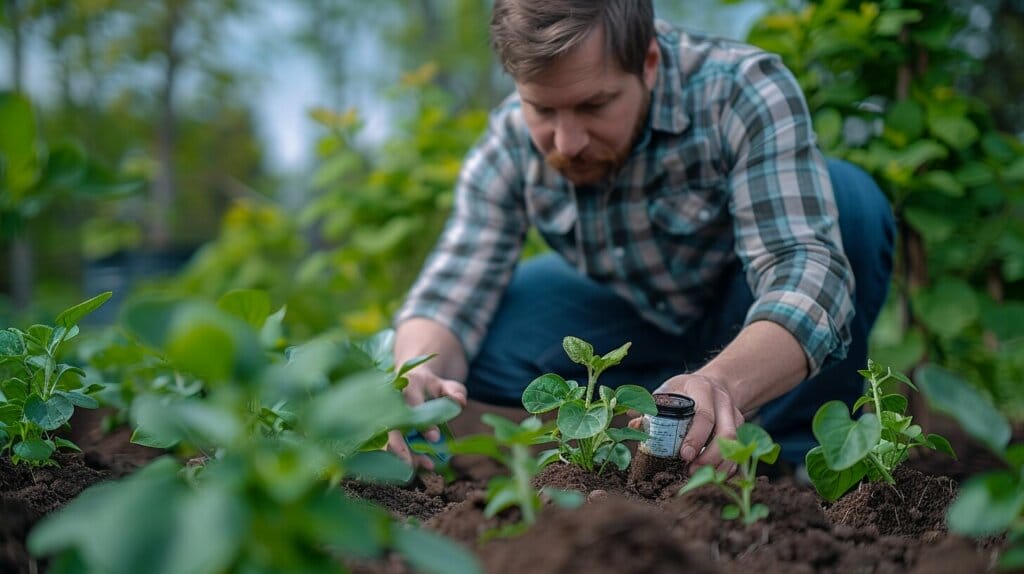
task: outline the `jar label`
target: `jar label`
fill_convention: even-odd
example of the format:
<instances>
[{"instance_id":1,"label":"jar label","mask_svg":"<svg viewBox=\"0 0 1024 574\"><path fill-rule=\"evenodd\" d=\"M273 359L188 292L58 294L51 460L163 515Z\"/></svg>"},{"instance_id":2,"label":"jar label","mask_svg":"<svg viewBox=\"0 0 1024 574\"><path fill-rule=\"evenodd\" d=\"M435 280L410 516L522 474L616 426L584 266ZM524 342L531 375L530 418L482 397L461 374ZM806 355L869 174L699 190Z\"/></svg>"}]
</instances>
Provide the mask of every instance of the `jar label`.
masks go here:
<instances>
[{"instance_id":1,"label":"jar label","mask_svg":"<svg viewBox=\"0 0 1024 574\"><path fill-rule=\"evenodd\" d=\"M640 445L647 453L653 456L666 458L677 457L683 440L688 430L690 419L675 419L646 415L644 415L644 429L651 437Z\"/></svg>"}]
</instances>

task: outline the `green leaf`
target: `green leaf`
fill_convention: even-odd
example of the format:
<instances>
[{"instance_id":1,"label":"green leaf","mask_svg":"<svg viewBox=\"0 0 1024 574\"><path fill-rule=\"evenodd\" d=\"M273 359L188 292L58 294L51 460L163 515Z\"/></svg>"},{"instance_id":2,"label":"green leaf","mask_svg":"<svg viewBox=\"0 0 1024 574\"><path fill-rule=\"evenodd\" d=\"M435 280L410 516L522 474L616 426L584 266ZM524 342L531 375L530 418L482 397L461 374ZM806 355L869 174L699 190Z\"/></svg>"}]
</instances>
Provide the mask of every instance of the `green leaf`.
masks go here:
<instances>
[{"instance_id":1,"label":"green leaf","mask_svg":"<svg viewBox=\"0 0 1024 574\"><path fill-rule=\"evenodd\" d=\"M717 442L723 458L741 464L747 462L751 457L757 447L756 443L745 444L739 441L722 437L717 437Z\"/></svg>"},{"instance_id":2,"label":"green leaf","mask_svg":"<svg viewBox=\"0 0 1024 574\"><path fill-rule=\"evenodd\" d=\"M864 462L859 462L851 467L841 471L831 470L826 463L821 445L810 450L805 457L806 470L818 494L828 501L835 501L863 479L867 475L868 465Z\"/></svg>"},{"instance_id":3,"label":"green leaf","mask_svg":"<svg viewBox=\"0 0 1024 574\"><path fill-rule=\"evenodd\" d=\"M9 329L4 329L0 331L0 357L17 357L25 354L25 344L21 335Z\"/></svg>"},{"instance_id":4,"label":"green leaf","mask_svg":"<svg viewBox=\"0 0 1024 574\"><path fill-rule=\"evenodd\" d=\"M14 454L22 459L34 462L41 462L49 459L56 447L40 439L30 439L15 444L12 450Z\"/></svg>"},{"instance_id":5,"label":"green leaf","mask_svg":"<svg viewBox=\"0 0 1024 574\"><path fill-rule=\"evenodd\" d=\"M949 508L947 515L947 522L951 530L960 534L978 537L1000 534L1006 530L1020 515L1024 507L1024 487L1019 478L1008 472L1000 471L970 478L962 485L959 495Z\"/></svg>"},{"instance_id":6,"label":"green leaf","mask_svg":"<svg viewBox=\"0 0 1024 574\"><path fill-rule=\"evenodd\" d=\"M770 513L770 509L765 505L760 503L752 505L750 513L750 521L755 521L763 519L768 517Z\"/></svg>"},{"instance_id":7,"label":"green leaf","mask_svg":"<svg viewBox=\"0 0 1024 574\"><path fill-rule=\"evenodd\" d=\"M718 478L713 467L705 465L697 469L677 494L681 495L708 484L716 483Z\"/></svg>"},{"instance_id":8,"label":"green leaf","mask_svg":"<svg viewBox=\"0 0 1024 574\"><path fill-rule=\"evenodd\" d=\"M252 289L236 289L227 293L220 298L217 303L218 308L246 322L254 329L260 329L270 315L271 304L269 295L265 291Z\"/></svg>"},{"instance_id":9,"label":"green leaf","mask_svg":"<svg viewBox=\"0 0 1024 574\"><path fill-rule=\"evenodd\" d=\"M1001 176L1003 180L1009 183L1020 183L1024 182L1024 156L1017 158L1013 163L1008 166L1002 171Z\"/></svg>"},{"instance_id":10,"label":"green leaf","mask_svg":"<svg viewBox=\"0 0 1024 574\"><path fill-rule=\"evenodd\" d=\"M965 196L965 192L964 188L950 172L940 170L936 170L925 173L921 179L922 186L928 189L936 191L946 196L959 198Z\"/></svg>"},{"instance_id":11,"label":"green leaf","mask_svg":"<svg viewBox=\"0 0 1024 574\"><path fill-rule=\"evenodd\" d=\"M0 157L4 160L5 168L4 179L0 181L0 189L9 190L18 196L35 184L39 176L38 170L36 117L30 101L22 95L9 92L0 92L0 125L5 126L0 132Z\"/></svg>"},{"instance_id":12,"label":"green leaf","mask_svg":"<svg viewBox=\"0 0 1024 574\"><path fill-rule=\"evenodd\" d=\"M361 481L383 484L408 484L414 475L413 468L391 453L382 451L369 451L355 454L345 461L346 475Z\"/></svg>"},{"instance_id":13,"label":"green leaf","mask_svg":"<svg viewBox=\"0 0 1024 574\"><path fill-rule=\"evenodd\" d=\"M56 448L63 448L79 452L82 452L80 448L74 443L69 440L63 438L57 437L54 441Z\"/></svg>"},{"instance_id":14,"label":"green leaf","mask_svg":"<svg viewBox=\"0 0 1024 574\"><path fill-rule=\"evenodd\" d=\"M606 432L609 438L613 441L619 443L629 440L642 441L649 439L649 434L645 432L633 429L628 427L622 428L608 428Z\"/></svg>"},{"instance_id":15,"label":"green leaf","mask_svg":"<svg viewBox=\"0 0 1024 574\"><path fill-rule=\"evenodd\" d=\"M429 353L431 354L421 355L410 359L402 364L397 373L399 377L403 376L415 368L431 360L437 356L437 353Z\"/></svg>"},{"instance_id":16,"label":"green leaf","mask_svg":"<svg viewBox=\"0 0 1024 574\"><path fill-rule=\"evenodd\" d=\"M583 402L575 400L563 404L558 413L557 425L563 436L567 439L583 439L595 436L606 429L610 421L608 411L603 405L593 405L587 408Z\"/></svg>"},{"instance_id":17,"label":"green leaf","mask_svg":"<svg viewBox=\"0 0 1024 574\"><path fill-rule=\"evenodd\" d=\"M881 12L875 22L875 33L881 36L896 36L901 32L905 25L920 22L924 17L920 10L893 10L891 9Z\"/></svg>"},{"instance_id":18,"label":"green leaf","mask_svg":"<svg viewBox=\"0 0 1024 574\"><path fill-rule=\"evenodd\" d=\"M980 318L980 307L974 289L961 279L945 278L938 282L929 290L918 293L913 299L918 318L934 333L945 339L951 339L961 334L969 326Z\"/></svg>"},{"instance_id":19,"label":"green leaf","mask_svg":"<svg viewBox=\"0 0 1024 574\"><path fill-rule=\"evenodd\" d=\"M610 387L604 385L600 385L599 390L600 401L606 405L611 406L614 400L615 396L615 391Z\"/></svg>"},{"instance_id":20,"label":"green leaf","mask_svg":"<svg viewBox=\"0 0 1024 574\"><path fill-rule=\"evenodd\" d=\"M956 459L958 458L951 445L947 439L937 434L929 434L925 439L927 445L934 450L947 454Z\"/></svg>"},{"instance_id":21,"label":"green leaf","mask_svg":"<svg viewBox=\"0 0 1024 574\"><path fill-rule=\"evenodd\" d=\"M62 142L53 146L49 151L39 188L50 190L56 189L73 190L81 180L86 173L88 164L86 153L79 142Z\"/></svg>"},{"instance_id":22,"label":"green leaf","mask_svg":"<svg viewBox=\"0 0 1024 574\"><path fill-rule=\"evenodd\" d=\"M558 375L549 373L534 379L523 392L522 401L525 409L532 414L537 414L554 410L563 404L569 397L571 389L564 379Z\"/></svg>"},{"instance_id":23,"label":"green leaf","mask_svg":"<svg viewBox=\"0 0 1024 574\"><path fill-rule=\"evenodd\" d=\"M724 520L733 520L738 518L741 513L741 509L735 504L728 504L722 508L721 515Z\"/></svg>"},{"instance_id":24,"label":"green leaf","mask_svg":"<svg viewBox=\"0 0 1024 574\"><path fill-rule=\"evenodd\" d=\"M737 437L740 442L744 444L754 444L756 447L752 454L757 459L770 464L774 464L780 449L779 445L775 444L769 434L761 427L752 423L743 423L737 430Z\"/></svg>"},{"instance_id":25,"label":"green leaf","mask_svg":"<svg viewBox=\"0 0 1024 574\"><path fill-rule=\"evenodd\" d=\"M841 143L842 129L842 116L835 108L823 108L814 113L813 125L821 146L824 150L831 150L837 147Z\"/></svg>"},{"instance_id":26,"label":"green leaf","mask_svg":"<svg viewBox=\"0 0 1024 574\"><path fill-rule=\"evenodd\" d=\"M621 443L606 443L600 446L595 453L594 459L595 465L602 465L606 460L614 465L620 470L626 470L629 466L631 459L631 452L628 447Z\"/></svg>"},{"instance_id":27,"label":"green leaf","mask_svg":"<svg viewBox=\"0 0 1024 574\"><path fill-rule=\"evenodd\" d=\"M130 443L137 444L143 446L160 449L170 449L182 441L182 435L179 431L172 434L154 435L142 427L134 429L130 437Z\"/></svg>"},{"instance_id":28,"label":"green leaf","mask_svg":"<svg viewBox=\"0 0 1024 574\"><path fill-rule=\"evenodd\" d=\"M457 416L461 411L461 407L451 399L446 397L429 400L412 408L409 417L403 422L401 426L419 429L425 429L449 421Z\"/></svg>"},{"instance_id":29,"label":"green leaf","mask_svg":"<svg viewBox=\"0 0 1024 574\"><path fill-rule=\"evenodd\" d=\"M957 229L957 221L944 212L931 210L926 208L910 206L903 209L903 217L911 226L921 234L927 243L940 243L949 239Z\"/></svg>"},{"instance_id":30,"label":"green leaf","mask_svg":"<svg viewBox=\"0 0 1024 574\"><path fill-rule=\"evenodd\" d=\"M881 425L877 416L872 413L863 414L856 422L850 418L846 405L840 401L829 401L822 406L815 415L812 425L814 435L821 445L826 462L831 469L837 471L849 468L866 457L869 452L877 445L881 437Z\"/></svg>"},{"instance_id":31,"label":"green leaf","mask_svg":"<svg viewBox=\"0 0 1024 574\"><path fill-rule=\"evenodd\" d=\"M925 119L924 110L917 104L911 100L903 100L891 106L887 112L885 122L887 126L905 135L908 141L916 141L923 132L925 124Z\"/></svg>"},{"instance_id":32,"label":"green leaf","mask_svg":"<svg viewBox=\"0 0 1024 574\"><path fill-rule=\"evenodd\" d=\"M576 337L568 336L563 339L563 348L570 359L574 362L582 365L589 366L594 356L593 347L588 343Z\"/></svg>"},{"instance_id":33,"label":"green leaf","mask_svg":"<svg viewBox=\"0 0 1024 574\"><path fill-rule=\"evenodd\" d=\"M443 536L424 529L404 527L397 524L392 524L392 537L395 550L417 571L429 574L482 574L482 570L471 553Z\"/></svg>"},{"instance_id":34,"label":"green leaf","mask_svg":"<svg viewBox=\"0 0 1024 574\"><path fill-rule=\"evenodd\" d=\"M620 364L627 354L629 349L631 346L631 342L627 342L618 348L605 354L601 357L602 361L603 369Z\"/></svg>"},{"instance_id":35,"label":"green leaf","mask_svg":"<svg viewBox=\"0 0 1024 574\"><path fill-rule=\"evenodd\" d=\"M269 316L264 323L259 333L260 342L266 348L271 349L278 348L283 342L283 323L286 313L287 307L283 305L280 309Z\"/></svg>"},{"instance_id":36,"label":"green leaf","mask_svg":"<svg viewBox=\"0 0 1024 574\"><path fill-rule=\"evenodd\" d=\"M56 321L56 325L70 329L75 325L83 318L103 305L112 296L112 292L107 291L89 299L64 311L57 316Z\"/></svg>"},{"instance_id":37,"label":"green leaf","mask_svg":"<svg viewBox=\"0 0 1024 574\"><path fill-rule=\"evenodd\" d=\"M98 401L93 397L74 391L57 391L57 394L64 397L75 406L90 409L95 409L99 407Z\"/></svg>"},{"instance_id":38,"label":"green leaf","mask_svg":"<svg viewBox=\"0 0 1024 574\"><path fill-rule=\"evenodd\" d=\"M888 394L881 397L881 402L883 410L889 411L902 414L905 413L908 407L908 400L905 396L898 394Z\"/></svg>"},{"instance_id":39,"label":"green leaf","mask_svg":"<svg viewBox=\"0 0 1024 574\"><path fill-rule=\"evenodd\" d=\"M585 498L581 492L574 490L566 490L548 487L543 487L541 491L543 494L550 498L553 503L562 508L571 509L579 508L585 502Z\"/></svg>"},{"instance_id":40,"label":"green leaf","mask_svg":"<svg viewBox=\"0 0 1024 574\"><path fill-rule=\"evenodd\" d=\"M44 430L49 431L59 428L70 419L74 411L74 407L68 399L58 395L53 396L44 402L39 395L33 394L25 401L24 410L26 419L34 423Z\"/></svg>"},{"instance_id":41,"label":"green leaf","mask_svg":"<svg viewBox=\"0 0 1024 574\"><path fill-rule=\"evenodd\" d=\"M504 476L499 476L491 479L487 485L487 503L484 510L484 516L489 518L493 517L504 510L520 504L524 501L519 501L519 492L514 482L510 477ZM530 501L526 501L528 505Z\"/></svg>"},{"instance_id":42,"label":"green leaf","mask_svg":"<svg viewBox=\"0 0 1024 574\"><path fill-rule=\"evenodd\" d=\"M933 408L951 417L959 423L969 435L980 441L995 453L1002 453L1011 438L1011 428L1007 420L976 390L958 376L936 365L928 363L918 369L916 378L919 386Z\"/></svg>"},{"instance_id":43,"label":"green leaf","mask_svg":"<svg viewBox=\"0 0 1024 574\"><path fill-rule=\"evenodd\" d=\"M28 383L18 378L14 377L0 383L0 392L6 397L6 401L10 402L14 401L18 401L22 402L27 399L30 393L30 389Z\"/></svg>"},{"instance_id":44,"label":"green leaf","mask_svg":"<svg viewBox=\"0 0 1024 574\"><path fill-rule=\"evenodd\" d=\"M650 392L646 389L637 385L622 385L616 389L616 404L618 408L627 408L635 410L643 414L653 415L657 415L657 407L653 397Z\"/></svg>"},{"instance_id":45,"label":"green leaf","mask_svg":"<svg viewBox=\"0 0 1024 574\"><path fill-rule=\"evenodd\" d=\"M449 451L453 454L472 454L486 456L498 461L503 461L505 457L500 450L498 441L493 435L483 434L462 437L454 441L450 441L448 445Z\"/></svg>"},{"instance_id":46,"label":"green leaf","mask_svg":"<svg viewBox=\"0 0 1024 574\"><path fill-rule=\"evenodd\" d=\"M937 159L944 159L948 154L948 150L941 145L931 140L916 141L905 149L893 154L893 160L902 168L908 172L912 173L917 171L921 166L930 161Z\"/></svg>"},{"instance_id":47,"label":"green leaf","mask_svg":"<svg viewBox=\"0 0 1024 574\"><path fill-rule=\"evenodd\" d=\"M929 118L929 129L933 135L953 149L962 150L974 144L978 140L979 131L973 122L962 116L940 116Z\"/></svg>"}]
</instances>

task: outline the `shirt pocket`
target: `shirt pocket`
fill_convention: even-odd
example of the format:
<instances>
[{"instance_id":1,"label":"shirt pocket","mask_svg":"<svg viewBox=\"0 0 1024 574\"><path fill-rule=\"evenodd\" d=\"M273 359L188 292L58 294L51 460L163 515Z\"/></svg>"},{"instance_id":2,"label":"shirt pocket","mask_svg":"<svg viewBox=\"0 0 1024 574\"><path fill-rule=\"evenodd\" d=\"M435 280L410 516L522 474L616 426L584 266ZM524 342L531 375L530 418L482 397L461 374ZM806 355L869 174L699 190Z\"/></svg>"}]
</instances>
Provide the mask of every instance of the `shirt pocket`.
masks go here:
<instances>
[{"instance_id":1,"label":"shirt pocket","mask_svg":"<svg viewBox=\"0 0 1024 574\"><path fill-rule=\"evenodd\" d=\"M655 193L648 203L648 212L651 223L652 236L670 274L685 288L703 288L702 283L724 263L730 259L733 245L732 222L728 208L728 193L726 180L703 183L699 186L687 186L662 189Z\"/></svg>"},{"instance_id":2,"label":"shirt pocket","mask_svg":"<svg viewBox=\"0 0 1024 574\"><path fill-rule=\"evenodd\" d=\"M670 236L694 236L707 232L720 233L722 224L727 222L728 218L726 181L722 180L713 182L703 182L698 186L686 186L662 189L655 193L648 203L648 212L655 230Z\"/></svg>"}]
</instances>

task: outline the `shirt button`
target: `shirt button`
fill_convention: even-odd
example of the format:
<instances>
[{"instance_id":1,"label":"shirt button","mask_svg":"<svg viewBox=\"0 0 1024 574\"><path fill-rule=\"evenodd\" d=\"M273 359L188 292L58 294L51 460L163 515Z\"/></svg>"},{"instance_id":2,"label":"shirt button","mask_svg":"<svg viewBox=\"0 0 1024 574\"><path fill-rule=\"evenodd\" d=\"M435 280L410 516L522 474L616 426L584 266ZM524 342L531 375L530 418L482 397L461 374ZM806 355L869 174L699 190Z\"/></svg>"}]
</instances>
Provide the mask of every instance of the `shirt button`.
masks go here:
<instances>
[{"instance_id":1,"label":"shirt button","mask_svg":"<svg viewBox=\"0 0 1024 574\"><path fill-rule=\"evenodd\" d=\"M625 250L624 248L620 246L621 247L615 247L612 251L613 254L616 259L622 259L625 255Z\"/></svg>"},{"instance_id":2,"label":"shirt button","mask_svg":"<svg viewBox=\"0 0 1024 574\"><path fill-rule=\"evenodd\" d=\"M709 221L710 217L710 213L708 209L701 209L698 213L698 219L703 222Z\"/></svg>"}]
</instances>

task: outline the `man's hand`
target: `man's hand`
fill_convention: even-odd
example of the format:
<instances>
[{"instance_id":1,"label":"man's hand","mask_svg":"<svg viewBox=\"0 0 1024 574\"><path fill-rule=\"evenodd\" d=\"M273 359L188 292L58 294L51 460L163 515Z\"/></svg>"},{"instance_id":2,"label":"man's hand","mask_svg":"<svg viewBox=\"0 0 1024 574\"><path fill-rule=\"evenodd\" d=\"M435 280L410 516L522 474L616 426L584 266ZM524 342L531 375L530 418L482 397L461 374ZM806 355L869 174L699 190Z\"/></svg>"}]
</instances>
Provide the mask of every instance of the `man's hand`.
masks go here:
<instances>
[{"instance_id":1,"label":"man's hand","mask_svg":"<svg viewBox=\"0 0 1024 574\"><path fill-rule=\"evenodd\" d=\"M406 374L409 383L403 392L406 403L413 407L433 398L448 397L458 403L462 408L466 408L467 392L465 385L457 381L442 378L438 376L424 366L420 366ZM394 430L389 432L387 449L406 462L416 468L434 469L434 463L427 455L413 453L406 441L402 431ZM421 434L429 441L436 441L440 439L440 432L436 426L426 430Z\"/></svg>"},{"instance_id":2,"label":"man's hand","mask_svg":"<svg viewBox=\"0 0 1024 574\"><path fill-rule=\"evenodd\" d=\"M654 394L672 393L686 395L695 401L695 412L689 429L680 449L680 458L688 463L691 475L700 466L711 465L730 475L736 471L735 463L722 459L718 444L714 439L718 437L736 439L736 429L744 422L744 418L726 386L704 375L696 374L684 374L670 378L654 391ZM638 429L642 419L634 419L629 426Z\"/></svg>"}]
</instances>

